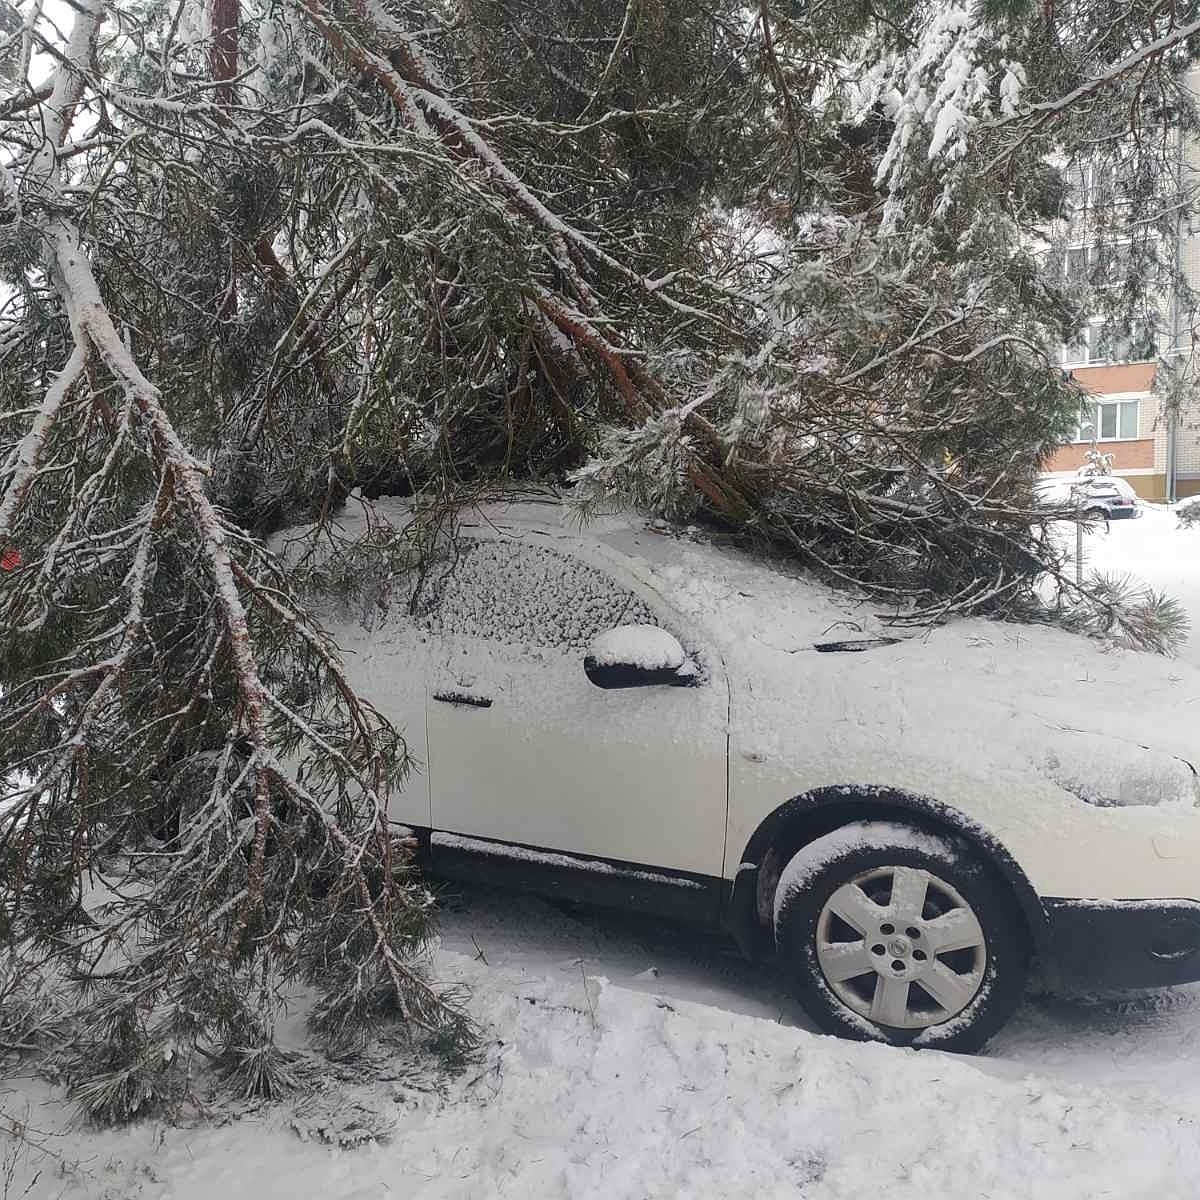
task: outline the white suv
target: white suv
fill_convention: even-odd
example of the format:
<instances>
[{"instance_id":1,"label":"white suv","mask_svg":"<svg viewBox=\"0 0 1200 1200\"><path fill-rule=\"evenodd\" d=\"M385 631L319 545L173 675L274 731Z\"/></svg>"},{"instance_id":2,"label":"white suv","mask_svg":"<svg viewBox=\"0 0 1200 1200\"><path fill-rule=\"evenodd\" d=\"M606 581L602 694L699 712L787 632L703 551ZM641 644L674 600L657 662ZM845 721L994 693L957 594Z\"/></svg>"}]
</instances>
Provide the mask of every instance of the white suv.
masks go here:
<instances>
[{"instance_id":1,"label":"white suv","mask_svg":"<svg viewBox=\"0 0 1200 1200\"><path fill-rule=\"evenodd\" d=\"M529 502L492 508L464 524L454 551L424 576L364 579L363 601L325 612L358 688L401 728L422 767L393 800L392 818L414 828L431 871L645 910L728 931L751 956L776 960L810 1015L833 1033L963 1050L980 1046L1016 1008L1035 959L1052 979L1088 986L1157 986L1200 978L1200 811L1192 765L1200 672L1152 656L1111 648L1056 630L977 620L900 633L880 625L868 606L744 555L621 518L573 529L555 504ZM401 526L408 516L401 503L378 505L373 516Z\"/></svg>"}]
</instances>

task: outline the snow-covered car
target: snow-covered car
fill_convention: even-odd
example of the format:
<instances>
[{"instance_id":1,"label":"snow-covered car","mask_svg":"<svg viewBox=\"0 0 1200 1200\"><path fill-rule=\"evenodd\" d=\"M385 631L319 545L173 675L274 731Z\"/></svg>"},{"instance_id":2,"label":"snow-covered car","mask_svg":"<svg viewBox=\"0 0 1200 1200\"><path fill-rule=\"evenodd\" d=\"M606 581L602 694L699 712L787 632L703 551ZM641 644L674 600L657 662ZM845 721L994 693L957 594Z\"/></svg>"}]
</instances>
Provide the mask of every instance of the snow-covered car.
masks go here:
<instances>
[{"instance_id":1,"label":"snow-covered car","mask_svg":"<svg viewBox=\"0 0 1200 1200\"><path fill-rule=\"evenodd\" d=\"M393 799L391 817L413 829L431 872L647 911L729 932L749 956L776 962L806 1010L824 1029L847 1036L962 1050L979 1047L1016 1009L1034 965L1052 982L1090 988L1155 987L1200 978L1200 811L1193 754L1200 673L1182 664L1101 644L1061 630L972 619L914 632L880 625L871 607L758 558L630 518L602 518L579 531L553 502L494 505L463 522L453 553L422 575L367 579L358 601L328 601L321 614L344 650L352 682L402 729L421 767ZM380 503L370 520L407 521L401 502ZM352 535L361 515L342 522Z\"/></svg>"},{"instance_id":2,"label":"snow-covered car","mask_svg":"<svg viewBox=\"0 0 1200 1200\"><path fill-rule=\"evenodd\" d=\"M1072 506L1090 519L1126 519L1138 517L1139 512L1137 493L1125 479L1114 476L1077 476L1045 476L1039 485L1038 494L1042 504L1057 506Z\"/></svg>"}]
</instances>

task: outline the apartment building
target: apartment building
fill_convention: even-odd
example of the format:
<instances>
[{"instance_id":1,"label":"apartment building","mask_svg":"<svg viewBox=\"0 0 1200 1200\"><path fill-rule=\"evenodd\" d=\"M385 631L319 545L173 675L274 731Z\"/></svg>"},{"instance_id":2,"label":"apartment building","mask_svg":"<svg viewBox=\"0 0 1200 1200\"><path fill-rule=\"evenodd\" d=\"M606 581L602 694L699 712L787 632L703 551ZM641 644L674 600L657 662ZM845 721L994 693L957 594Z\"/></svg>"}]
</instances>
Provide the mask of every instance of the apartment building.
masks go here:
<instances>
[{"instance_id":1,"label":"apartment building","mask_svg":"<svg viewBox=\"0 0 1200 1200\"><path fill-rule=\"evenodd\" d=\"M1111 456L1113 473L1127 479L1141 497L1153 500L1175 499L1200 494L1200 379L1194 396L1181 405L1176 416L1168 413L1154 385L1162 363L1178 363L1181 370L1194 371L1190 333L1196 314L1182 311L1174 296L1162 296L1156 317L1112 337L1101 319L1095 318L1076 342L1063 348L1062 367L1095 398L1082 411L1075 440L1055 453L1046 469L1053 473L1073 473L1083 466L1092 448ZM1088 206L1120 195L1120 181L1090 166L1076 171L1073 184L1079 207L1067 230L1065 246L1052 261L1069 275L1117 287L1128 272L1129 248L1116 239L1094 238L1088 218ZM1174 245L1159 246L1159 253L1170 258L1195 292L1200 293L1200 212L1179 213ZM1200 180L1200 145L1179 138L1177 152L1183 174ZM1189 72L1188 81L1194 92L1200 92L1200 71Z\"/></svg>"},{"instance_id":2,"label":"apartment building","mask_svg":"<svg viewBox=\"0 0 1200 1200\"><path fill-rule=\"evenodd\" d=\"M1141 497L1152 500L1166 500L1173 489L1175 499L1200 494L1200 415L1185 411L1174 426L1160 413L1160 402L1152 390L1157 366L1157 360L1083 365L1064 364L1078 382L1096 397L1092 407L1082 415L1076 440L1058 450L1045 468L1052 473L1074 473L1085 464L1087 452L1093 449L1112 456L1112 472L1128 480ZM1168 487L1174 474L1174 489Z\"/></svg>"}]
</instances>

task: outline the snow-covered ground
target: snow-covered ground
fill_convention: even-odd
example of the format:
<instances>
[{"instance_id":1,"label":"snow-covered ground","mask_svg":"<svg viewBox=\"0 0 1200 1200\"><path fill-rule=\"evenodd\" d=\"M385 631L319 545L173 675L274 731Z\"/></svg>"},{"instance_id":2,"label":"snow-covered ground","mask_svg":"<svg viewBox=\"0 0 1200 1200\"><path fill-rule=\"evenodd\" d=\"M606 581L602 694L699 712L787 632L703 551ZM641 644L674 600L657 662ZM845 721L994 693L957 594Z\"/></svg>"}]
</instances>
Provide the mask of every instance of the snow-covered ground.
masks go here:
<instances>
[{"instance_id":1,"label":"snow-covered ground","mask_svg":"<svg viewBox=\"0 0 1200 1200\"><path fill-rule=\"evenodd\" d=\"M1191 635L1179 658L1200 666L1200 524L1180 530L1173 508L1164 505L1142 504L1140 519L1112 521L1107 531L1101 526L1085 535L1084 560L1086 569L1132 576L1153 588L1176 598L1188 608L1192 621Z\"/></svg>"},{"instance_id":2,"label":"snow-covered ground","mask_svg":"<svg viewBox=\"0 0 1200 1200\"><path fill-rule=\"evenodd\" d=\"M1200 1166L1200 1091L1195 1010L1182 1005L1152 1019L1030 1007L994 1055L976 1060L838 1041L775 1021L771 991L730 971L708 990L708 1004L681 997L712 950L563 917L542 906L478 893L452 921L454 940L472 931L489 965L471 955L443 952L441 971L475 986L475 1010L491 1034L483 1060L441 1092L421 1072L409 1078L402 1065L384 1083L356 1084L352 1071L330 1073L318 1098L303 1105L250 1106L229 1121L146 1122L127 1131L63 1131L64 1108L38 1084L0 1097L5 1112L27 1119L37 1144L18 1165L9 1195L190 1200L285 1197L373 1198L590 1197L802 1197L806 1200L1042 1198L1049 1200L1192 1200ZM628 977L635 962L664 963L657 981ZM612 967L620 982L602 983L593 972ZM43 1169L26 1194L29 1168ZM369 1130L379 1139L352 1145Z\"/></svg>"},{"instance_id":3,"label":"snow-covered ground","mask_svg":"<svg viewBox=\"0 0 1200 1200\"><path fill-rule=\"evenodd\" d=\"M1200 984L1121 1004L1035 996L983 1056L974 1059L841 1042L815 1034L780 987L717 940L651 922L457 885L445 893L440 973L474 986L474 1012L489 1033L483 1057L451 1084L439 1083L399 1054L385 1080L365 1085L355 1067L328 1070L318 1097L303 1104L249 1106L220 1120L148 1121L125 1131L92 1131L69 1126L70 1112L51 1089L30 1079L0 1084L0 1114L31 1127L21 1143L0 1132L0 1200L20 1197L191 1198L356 1197L765 1197L995 1200L1193 1200L1200 1175ZM1132 573L1186 603L1198 632L1182 656L1200 666L1200 529L1178 531L1171 511L1148 506L1145 516L1088 537L1088 566Z\"/></svg>"}]
</instances>

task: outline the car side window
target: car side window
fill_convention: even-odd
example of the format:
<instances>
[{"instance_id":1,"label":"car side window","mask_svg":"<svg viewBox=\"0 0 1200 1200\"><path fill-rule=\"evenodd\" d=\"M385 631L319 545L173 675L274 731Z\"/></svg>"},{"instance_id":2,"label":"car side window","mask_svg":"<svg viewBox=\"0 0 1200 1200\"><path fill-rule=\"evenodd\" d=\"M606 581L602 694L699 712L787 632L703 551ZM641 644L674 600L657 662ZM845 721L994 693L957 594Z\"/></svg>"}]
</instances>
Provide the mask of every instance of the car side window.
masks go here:
<instances>
[{"instance_id":1,"label":"car side window","mask_svg":"<svg viewBox=\"0 0 1200 1200\"><path fill-rule=\"evenodd\" d=\"M459 539L452 561L432 567L422 588L416 611L419 622L434 636L476 638L516 645L583 653L597 634L623 624L659 624L657 617L642 599L601 570L545 546L525 542Z\"/></svg>"}]
</instances>

